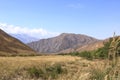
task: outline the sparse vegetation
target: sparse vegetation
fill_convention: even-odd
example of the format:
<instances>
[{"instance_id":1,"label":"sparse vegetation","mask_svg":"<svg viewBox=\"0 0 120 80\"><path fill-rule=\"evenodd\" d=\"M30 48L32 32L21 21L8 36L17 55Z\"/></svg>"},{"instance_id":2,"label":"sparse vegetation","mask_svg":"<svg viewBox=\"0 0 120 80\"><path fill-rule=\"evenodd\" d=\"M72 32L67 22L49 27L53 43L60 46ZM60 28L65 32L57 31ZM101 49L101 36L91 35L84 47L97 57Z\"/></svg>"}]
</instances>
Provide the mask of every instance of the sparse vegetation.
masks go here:
<instances>
[{"instance_id":1,"label":"sparse vegetation","mask_svg":"<svg viewBox=\"0 0 120 80\"><path fill-rule=\"evenodd\" d=\"M98 59L88 60L80 57L65 55L66 56L54 55L48 56L36 56L22 57L18 56L14 57L0 57L0 80L18 80L96 80L104 80L104 79L108 73L110 73L112 68L110 68L107 64L106 66L107 60L103 59L99 60ZM118 75L120 70L120 67L117 67L118 73L115 74Z\"/></svg>"},{"instance_id":2,"label":"sparse vegetation","mask_svg":"<svg viewBox=\"0 0 120 80\"><path fill-rule=\"evenodd\" d=\"M62 68L61 64L56 64L49 66L51 65L46 65L45 63L45 65L41 67L37 67L35 66L28 69L27 68L28 74L29 74L31 78L41 78L46 80L47 79L52 78L50 79L55 79L59 76L57 75L63 74L67 72L67 70Z\"/></svg>"},{"instance_id":3,"label":"sparse vegetation","mask_svg":"<svg viewBox=\"0 0 120 80\"><path fill-rule=\"evenodd\" d=\"M76 56L77 56L85 58L89 60L99 59L103 60L103 59L108 61L105 61L105 63L106 64L103 69L96 68L92 68L91 75L92 75L91 78L93 80L117 80L117 79L119 80L120 78L120 71L118 67L120 67L119 59L120 51L120 38L118 37L112 37L114 38L110 38L109 41L104 43L104 47L102 47L96 50L92 51L76 52L69 53L71 54L69 55Z\"/></svg>"},{"instance_id":4,"label":"sparse vegetation","mask_svg":"<svg viewBox=\"0 0 120 80\"><path fill-rule=\"evenodd\" d=\"M91 52L89 51L85 51L83 52L73 52L69 54L69 55L82 57L87 59L92 60L93 58L93 56Z\"/></svg>"},{"instance_id":5,"label":"sparse vegetation","mask_svg":"<svg viewBox=\"0 0 120 80\"><path fill-rule=\"evenodd\" d=\"M110 39L109 41L104 43L104 47L98 48L97 50L89 51L77 52L73 52L69 54L66 55L68 55L77 56L85 58L90 60L97 59L107 59L108 57L109 48L112 40Z\"/></svg>"},{"instance_id":6,"label":"sparse vegetation","mask_svg":"<svg viewBox=\"0 0 120 80\"><path fill-rule=\"evenodd\" d=\"M108 57L107 65L103 68L106 70L102 70L103 72L100 71L100 73L98 68L96 72L95 68L93 71L95 72L95 75L92 76L92 78L97 78L97 80L99 80L99 78L99 77L104 79L100 79L101 80L119 80L120 78L120 74L119 76L120 72L119 68L120 66L119 59L119 55L120 51L119 53L120 47L120 37L118 37L112 36L114 37L109 40L109 44L107 44L107 50L106 48L106 44L103 48L104 49L106 49L106 52Z\"/></svg>"},{"instance_id":7,"label":"sparse vegetation","mask_svg":"<svg viewBox=\"0 0 120 80\"><path fill-rule=\"evenodd\" d=\"M102 70L98 68L93 68L91 71L91 75L90 79L93 80L104 80L106 74L104 70L103 71L103 67Z\"/></svg>"},{"instance_id":8,"label":"sparse vegetation","mask_svg":"<svg viewBox=\"0 0 120 80\"><path fill-rule=\"evenodd\" d=\"M91 51L77 52L73 52L69 54L51 55L42 55L42 56L31 53L20 53L18 54L14 52L10 54L5 52L0 52L2 57L0 57L0 80L120 80L120 64L119 60L120 50L120 38L118 37L114 37L109 40L109 41L104 43L104 47L102 47L96 50ZM5 47L4 49L0 48L5 51ZM63 56L64 55L66 56Z\"/></svg>"},{"instance_id":9,"label":"sparse vegetation","mask_svg":"<svg viewBox=\"0 0 120 80\"><path fill-rule=\"evenodd\" d=\"M40 79L45 80L47 79L52 80L58 78L63 75L67 74L67 67L65 65L70 62L72 61L73 63L77 58L78 57L74 58L76 57L67 56L63 57L64 56L36 56L32 57L28 56L30 57L0 57L0 80L9 80L7 79L12 80L31 80L31 79L35 80Z\"/></svg>"},{"instance_id":10,"label":"sparse vegetation","mask_svg":"<svg viewBox=\"0 0 120 80\"><path fill-rule=\"evenodd\" d=\"M54 55L50 55L52 56L42 56L26 57L0 57L0 80L19 80L17 79L22 80L89 80L89 79L91 75L92 66L96 67L96 65L104 65L104 61L91 61L78 57L74 56L70 56L66 55L67 56Z\"/></svg>"}]
</instances>

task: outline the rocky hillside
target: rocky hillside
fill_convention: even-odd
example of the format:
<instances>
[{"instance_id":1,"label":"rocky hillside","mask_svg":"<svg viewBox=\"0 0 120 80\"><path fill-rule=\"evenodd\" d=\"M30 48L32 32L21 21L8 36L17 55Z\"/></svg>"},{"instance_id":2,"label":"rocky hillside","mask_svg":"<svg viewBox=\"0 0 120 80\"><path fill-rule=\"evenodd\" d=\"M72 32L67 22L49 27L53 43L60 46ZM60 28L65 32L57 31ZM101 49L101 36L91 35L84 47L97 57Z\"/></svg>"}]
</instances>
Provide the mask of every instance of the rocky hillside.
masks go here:
<instances>
[{"instance_id":1,"label":"rocky hillside","mask_svg":"<svg viewBox=\"0 0 120 80\"><path fill-rule=\"evenodd\" d=\"M27 46L17 39L12 37L6 33L2 30L0 28L0 55L4 55L7 54L5 55L10 54L34 54L35 53L34 50L33 50Z\"/></svg>"},{"instance_id":2,"label":"rocky hillside","mask_svg":"<svg viewBox=\"0 0 120 80\"><path fill-rule=\"evenodd\" d=\"M83 47L82 46L97 42L98 40L94 38L84 35L78 34L64 33L56 37L46 39L42 39L38 41L30 43L27 45L29 46L36 51L42 53L56 53L57 51L57 53L62 51L72 49L73 50L79 47Z\"/></svg>"}]
</instances>

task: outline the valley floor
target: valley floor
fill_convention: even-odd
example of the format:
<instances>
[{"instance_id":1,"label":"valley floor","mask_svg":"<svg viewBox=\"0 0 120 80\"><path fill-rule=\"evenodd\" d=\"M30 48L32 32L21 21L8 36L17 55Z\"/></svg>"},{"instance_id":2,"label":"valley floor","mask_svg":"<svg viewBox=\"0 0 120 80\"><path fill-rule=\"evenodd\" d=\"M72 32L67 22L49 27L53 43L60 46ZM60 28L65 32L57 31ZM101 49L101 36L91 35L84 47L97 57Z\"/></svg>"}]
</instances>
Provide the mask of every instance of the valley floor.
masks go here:
<instances>
[{"instance_id":1,"label":"valley floor","mask_svg":"<svg viewBox=\"0 0 120 80\"><path fill-rule=\"evenodd\" d=\"M0 57L0 80L95 80L92 78L96 77L104 76L103 70L104 71L105 71L106 63L107 65L106 60L92 60L92 61L84 59L79 57L71 56L51 55L49 56L42 56L24 57ZM103 78L102 78L98 80L103 80ZM96 75L97 73L97 76Z\"/></svg>"}]
</instances>

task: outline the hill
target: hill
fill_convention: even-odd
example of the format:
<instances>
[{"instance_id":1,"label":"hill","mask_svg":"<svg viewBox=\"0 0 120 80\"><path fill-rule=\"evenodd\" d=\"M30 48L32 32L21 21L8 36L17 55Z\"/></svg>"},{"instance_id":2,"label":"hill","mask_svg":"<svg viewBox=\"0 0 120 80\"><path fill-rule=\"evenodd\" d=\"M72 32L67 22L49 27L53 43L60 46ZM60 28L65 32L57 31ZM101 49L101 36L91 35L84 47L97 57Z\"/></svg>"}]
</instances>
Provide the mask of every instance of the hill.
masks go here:
<instances>
[{"instance_id":1,"label":"hill","mask_svg":"<svg viewBox=\"0 0 120 80\"><path fill-rule=\"evenodd\" d=\"M6 33L2 30L0 28L0 55L10 55L23 54L29 54L27 55L32 54L36 53L33 51L35 50L33 50L29 47L17 39L13 37L12 37Z\"/></svg>"},{"instance_id":2,"label":"hill","mask_svg":"<svg viewBox=\"0 0 120 80\"><path fill-rule=\"evenodd\" d=\"M36 51L42 53L56 53L66 50L70 50L68 49L72 50L71 49L73 50L79 47L83 47L82 46L97 42L98 41L100 40L95 39L95 38L84 35L78 34L67 33L63 33L58 36L51 38L45 39L41 39L41 40L29 43L28 42L28 46L29 46Z\"/></svg>"},{"instance_id":3,"label":"hill","mask_svg":"<svg viewBox=\"0 0 120 80\"><path fill-rule=\"evenodd\" d=\"M81 51L90 51L95 50L99 48L104 46L103 43L105 41L100 40L102 41L98 41L94 43L82 46L82 47L76 49L76 51L80 52Z\"/></svg>"}]
</instances>

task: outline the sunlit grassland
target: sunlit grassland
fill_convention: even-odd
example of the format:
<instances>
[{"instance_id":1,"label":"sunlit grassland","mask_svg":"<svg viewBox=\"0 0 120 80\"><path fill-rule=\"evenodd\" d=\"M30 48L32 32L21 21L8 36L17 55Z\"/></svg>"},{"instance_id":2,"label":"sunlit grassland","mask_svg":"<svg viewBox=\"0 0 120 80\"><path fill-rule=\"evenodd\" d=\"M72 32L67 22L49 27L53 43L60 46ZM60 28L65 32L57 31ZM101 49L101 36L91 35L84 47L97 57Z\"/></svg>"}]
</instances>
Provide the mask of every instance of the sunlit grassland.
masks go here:
<instances>
[{"instance_id":1,"label":"sunlit grassland","mask_svg":"<svg viewBox=\"0 0 120 80\"><path fill-rule=\"evenodd\" d=\"M66 56L56 55L51 55L47 56L43 56L19 57L0 57L0 80L93 80L94 77L100 77L104 77L104 73L101 73L105 71L106 64L106 60L100 60L94 59L96 60L90 60L84 59L80 57L65 55ZM97 73L97 76L96 75Z\"/></svg>"}]
</instances>

